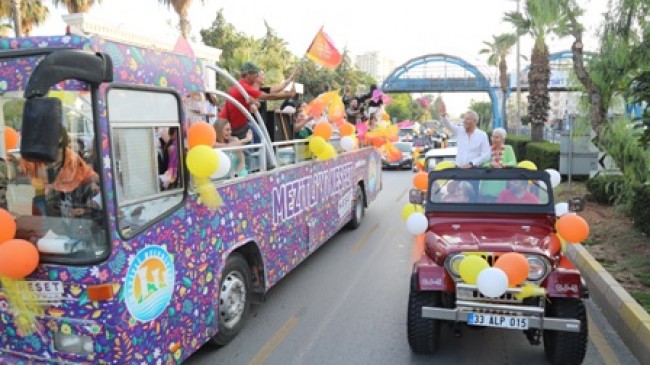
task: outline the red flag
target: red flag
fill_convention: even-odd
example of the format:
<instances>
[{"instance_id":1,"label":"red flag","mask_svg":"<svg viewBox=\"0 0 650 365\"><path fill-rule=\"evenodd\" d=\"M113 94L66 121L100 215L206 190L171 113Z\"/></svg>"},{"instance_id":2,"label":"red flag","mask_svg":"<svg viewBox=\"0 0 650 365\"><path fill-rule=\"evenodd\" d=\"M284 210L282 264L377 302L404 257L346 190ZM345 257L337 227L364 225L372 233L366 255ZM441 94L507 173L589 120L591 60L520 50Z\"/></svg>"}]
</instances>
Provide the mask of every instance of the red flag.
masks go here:
<instances>
[{"instance_id":1,"label":"red flag","mask_svg":"<svg viewBox=\"0 0 650 365\"><path fill-rule=\"evenodd\" d=\"M342 63L342 57L327 34L321 28L316 35L309 48L306 55L308 58L326 68L333 70L337 68Z\"/></svg>"}]
</instances>

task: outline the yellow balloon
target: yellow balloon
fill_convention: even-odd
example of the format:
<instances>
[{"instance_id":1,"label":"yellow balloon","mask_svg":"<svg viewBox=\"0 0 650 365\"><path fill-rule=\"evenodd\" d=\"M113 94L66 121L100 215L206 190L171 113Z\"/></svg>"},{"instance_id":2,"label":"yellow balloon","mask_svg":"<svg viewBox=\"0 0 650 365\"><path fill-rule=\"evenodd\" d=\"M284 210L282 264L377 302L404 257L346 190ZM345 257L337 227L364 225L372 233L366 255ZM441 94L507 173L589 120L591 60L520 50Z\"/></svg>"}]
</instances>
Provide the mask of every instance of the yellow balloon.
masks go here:
<instances>
[{"instance_id":1,"label":"yellow balloon","mask_svg":"<svg viewBox=\"0 0 650 365\"><path fill-rule=\"evenodd\" d=\"M416 204L408 203L403 208L401 212L401 216L404 221L406 221L410 215L417 212L422 213L424 213L424 208L420 205Z\"/></svg>"},{"instance_id":2,"label":"yellow balloon","mask_svg":"<svg viewBox=\"0 0 650 365\"><path fill-rule=\"evenodd\" d=\"M521 168L532 170L537 170L537 167L533 162L527 160L519 162L517 166Z\"/></svg>"},{"instance_id":3,"label":"yellow balloon","mask_svg":"<svg viewBox=\"0 0 650 365\"><path fill-rule=\"evenodd\" d=\"M316 154L319 159L322 160L327 160L336 157L337 155L335 148L330 143L326 143L326 144L322 152Z\"/></svg>"},{"instance_id":4,"label":"yellow balloon","mask_svg":"<svg viewBox=\"0 0 650 365\"><path fill-rule=\"evenodd\" d=\"M322 137L318 136L311 136L309 140L309 150L313 153L317 155L323 152L327 144L325 140Z\"/></svg>"},{"instance_id":5,"label":"yellow balloon","mask_svg":"<svg viewBox=\"0 0 650 365\"><path fill-rule=\"evenodd\" d=\"M490 267L487 261L481 257L476 255L469 255L462 259L458 267L458 271L463 281L468 284L476 284L477 280L479 274L482 270Z\"/></svg>"},{"instance_id":6,"label":"yellow balloon","mask_svg":"<svg viewBox=\"0 0 650 365\"><path fill-rule=\"evenodd\" d=\"M453 162L449 161L442 161L436 165L434 169L435 171L439 171L450 168L454 168L455 166L455 164Z\"/></svg>"},{"instance_id":7,"label":"yellow balloon","mask_svg":"<svg viewBox=\"0 0 650 365\"><path fill-rule=\"evenodd\" d=\"M213 150L211 147L204 145L199 145L194 147L187 153L186 160L187 166L190 172L197 177L206 178L210 176L218 169L219 161L219 157Z\"/></svg>"}]
</instances>

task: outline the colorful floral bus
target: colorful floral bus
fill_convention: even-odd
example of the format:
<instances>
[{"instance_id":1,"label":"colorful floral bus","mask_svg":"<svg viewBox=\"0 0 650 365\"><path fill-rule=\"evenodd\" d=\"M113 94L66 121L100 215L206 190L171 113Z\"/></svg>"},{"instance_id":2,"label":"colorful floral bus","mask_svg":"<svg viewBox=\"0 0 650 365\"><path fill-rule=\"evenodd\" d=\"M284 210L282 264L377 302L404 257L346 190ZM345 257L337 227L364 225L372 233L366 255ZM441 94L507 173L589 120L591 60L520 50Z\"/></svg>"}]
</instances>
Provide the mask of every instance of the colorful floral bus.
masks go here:
<instances>
[{"instance_id":1,"label":"colorful floral bus","mask_svg":"<svg viewBox=\"0 0 650 365\"><path fill-rule=\"evenodd\" d=\"M381 159L374 148L360 148L326 161L309 159L304 140L280 146L266 142L252 147L285 154L274 167L259 153L261 163L246 176L212 180L224 204L217 210L202 205L184 164L185 138L183 97L194 91L204 91L205 64L192 56L118 43L95 36L66 35L54 37L0 39L0 130L12 128L21 134L20 149L8 150L0 143L0 207L16 218L16 238L30 241L40 252L40 263L20 288L42 307L31 331L20 330L20 312L11 306L4 290L0 288L0 364L32 363L157 364L179 363L208 341L223 346L241 330L251 302L258 301L274 285L344 226L359 227L367 206L381 189ZM159 151L162 144L176 144L174 160L178 161L177 178L172 184L161 182ZM165 142L158 132L170 131Z\"/></svg>"}]
</instances>

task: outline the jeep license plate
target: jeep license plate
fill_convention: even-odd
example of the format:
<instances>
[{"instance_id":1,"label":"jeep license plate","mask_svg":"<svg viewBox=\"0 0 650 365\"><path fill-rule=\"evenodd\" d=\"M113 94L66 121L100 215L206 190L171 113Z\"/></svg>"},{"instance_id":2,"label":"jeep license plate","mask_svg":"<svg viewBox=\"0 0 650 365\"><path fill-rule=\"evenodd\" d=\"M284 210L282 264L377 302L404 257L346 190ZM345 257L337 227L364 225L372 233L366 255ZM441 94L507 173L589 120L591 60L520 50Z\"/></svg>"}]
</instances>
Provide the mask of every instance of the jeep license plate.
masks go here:
<instances>
[{"instance_id":1,"label":"jeep license plate","mask_svg":"<svg viewBox=\"0 0 650 365\"><path fill-rule=\"evenodd\" d=\"M520 329L524 330L529 328L528 318L517 316L510 316L486 314L474 313L469 313L467 320L468 325L514 329Z\"/></svg>"}]
</instances>

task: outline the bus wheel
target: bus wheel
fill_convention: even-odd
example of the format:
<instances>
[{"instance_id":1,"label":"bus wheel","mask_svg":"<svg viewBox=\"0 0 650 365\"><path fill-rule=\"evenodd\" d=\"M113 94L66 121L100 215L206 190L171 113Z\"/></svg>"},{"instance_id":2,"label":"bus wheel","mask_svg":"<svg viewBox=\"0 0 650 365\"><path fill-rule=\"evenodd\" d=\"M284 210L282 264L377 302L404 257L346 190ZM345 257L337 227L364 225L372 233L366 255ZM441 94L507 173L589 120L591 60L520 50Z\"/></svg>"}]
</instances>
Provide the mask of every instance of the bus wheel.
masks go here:
<instances>
[{"instance_id":1,"label":"bus wheel","mask_svg":"<svg viewBox=\"0 0 650 365\"><path fill-rule=\"evenodd\" d=\"M363 194L361 186L357 185L355 189L355 195L353 199L352 214L352 218L348 224L348 228L355 229L361 226L364 215L364 208L365 210Z\"/></svg>"},{"instance_id":2,"label":"bus wheel","mask_svg":"<svg viewBox=\"0 0 650 365\"><path fill-rule=\"evenodd\" d=\"M251 273L247 262L241 254L233 253L227 260L223 275L223 279L219 291L218 324L218 333L209 341L218 346L223 346L230 342L241 330L249 311L250 306L251 288Z\"/></svg>"}]
</instances>

